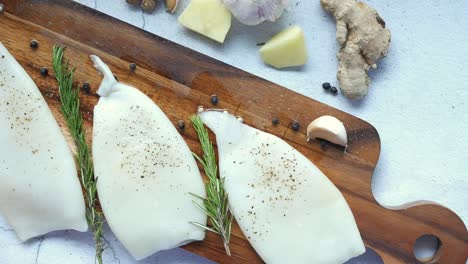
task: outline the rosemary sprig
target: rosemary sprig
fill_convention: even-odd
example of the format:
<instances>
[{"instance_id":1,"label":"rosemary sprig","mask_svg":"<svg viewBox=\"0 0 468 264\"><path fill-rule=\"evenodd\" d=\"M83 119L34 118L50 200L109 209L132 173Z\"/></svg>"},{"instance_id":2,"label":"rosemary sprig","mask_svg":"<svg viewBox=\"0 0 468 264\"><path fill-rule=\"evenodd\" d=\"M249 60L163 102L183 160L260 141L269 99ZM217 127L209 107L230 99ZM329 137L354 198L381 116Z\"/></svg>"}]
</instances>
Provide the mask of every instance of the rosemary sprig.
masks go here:
<instances>
[{"instance_id":1,"label":"rosemary sprig","mask_svg":"<svg viewBox=\"0 0 468 264\"><path fill-rule=\"evenodd\" d=\"M81 176L81 182L85 191L86 214L87 222L93 232L95 244L96 254L95 261L102 264L102 254L105 248L105 241L103 237L103 230L104 218L103 213L96 210L97 196L97 190L96 185L97 181L94 177L93 165L89 148L86 143L82 115L80 111L80 103L78 94L79 90L79 86L73 88L73 82L74 68L70 70L68 61L64 63L63 59L64 47L54 46L53 51L53 69L59 85L59 93L61 101L61 110L66 121L69 129L77 148L77 154L76 156Z\"/></svg>"},{"instance_id":2,"label":"rosemary sprig","mask_svg":"<svg viewBox=\"0 0 468 264\"><path fill-rule=\"evenodd\" d=\"M204 229L215 233L221 236L227 255L231 255L229 246L233 216L228 205L228 196L224 188L224 178L217 178L217 168L215 152L212 143L210 142L208 132L199 116L193 115L191 120L199 138L203 152L203 159L193 152L193 154L197 160L201 163L208 178L208 182L205 183L205 185L207 196L206 198L193 194L191 194L202 201L203 205L195 201L194 204L204 212L209 218L212 228L199 223L191 223Z\"/></svg>"}]
</instances>

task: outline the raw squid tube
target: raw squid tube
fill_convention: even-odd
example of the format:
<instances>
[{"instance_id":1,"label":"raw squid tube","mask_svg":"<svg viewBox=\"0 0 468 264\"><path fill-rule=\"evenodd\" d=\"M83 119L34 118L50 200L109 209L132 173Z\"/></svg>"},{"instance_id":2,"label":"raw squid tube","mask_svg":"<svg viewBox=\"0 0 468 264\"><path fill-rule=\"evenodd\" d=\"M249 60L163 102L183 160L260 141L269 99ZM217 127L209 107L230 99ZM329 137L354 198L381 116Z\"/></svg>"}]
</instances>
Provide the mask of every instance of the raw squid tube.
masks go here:
<instances>
[{"instance_id":1,"label":"raw squid tube","mask_svg":"<svg viewBox=\"0 0 468 264\"><path fill-rule=\"evenodd\" d=\"M86 231L88 227L86 222L84 201L76 168L71 151L56 121L36 85L26 72L4 46L0 42L0 193L0 211L15 231L19 239L23 241L52 231L70 229L81 231Z\"/></svg>"},{"instance_id":2,"label":"raw squid tube","mask_svg":"<svg viewBox=\"0 0 468 264\"><path fill-rule=\"evenodd\" d=\"M193 197L190 193L198 194L205 198L205 189L199 170L190 150L179 133L167 117L153 101L136 88L116 81L110 69L97 56L91 55L96 68L105 76L97 92L101 97L94 110L93 152L95 175L98 179L97 188L102 208L111 229L129 252L137 259L142 259L158 251L174 248L196 240L204 239L205 231L189 222L206 223L206 216L192 204Z\"/></svg>"},{"instance_id":3,"label":"raw squid tube","mask_svg":"<svg viewBox=\"0 0 468 264\"><path fill-rule=\"evenodd\" d=\"M220 176L225 178L225 187L229 197L229 203L235 218L244 234L257 252L266 263L273 264L295 263L300 264L342 263L365 252L365 248L351 211L341 193L323 173L308 159L280 138L243 124L232 115L226 112L206 111L199 115L203 122L215 133L218 147Z\"/></svg>"}]
</instances>

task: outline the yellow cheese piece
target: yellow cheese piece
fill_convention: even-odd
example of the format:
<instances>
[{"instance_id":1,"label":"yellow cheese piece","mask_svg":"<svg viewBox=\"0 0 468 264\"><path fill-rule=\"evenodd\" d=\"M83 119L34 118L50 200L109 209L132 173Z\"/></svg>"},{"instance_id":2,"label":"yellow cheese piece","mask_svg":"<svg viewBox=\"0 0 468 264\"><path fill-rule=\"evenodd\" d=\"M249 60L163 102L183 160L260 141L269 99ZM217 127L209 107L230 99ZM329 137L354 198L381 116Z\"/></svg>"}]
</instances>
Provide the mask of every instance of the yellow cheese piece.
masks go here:
<instances>
[{"instance_id":1,"label":"yellow cheese piece","mask_svg":"<svg viewBox=\"0 0 468 264\"><path fill-rule=\"evenodd\" d=\"M179 17L178 20L182 25L190 29L214 40L218 42L223 43L228 32L231 26L231 14L224 6L221 0L192 0L187 7Z\"/></svg>"},{"instance_id":2,"label":"yellow cheese piece","mask_svg":"<svg viewBox=\"0 0 468 264\"><path fill-rule=\"evenodd\" d=\"M277 68L280 68L304 65L308 59L308 54L303 30L298 26L292 26L277 34L261 47L260 54L264 62Z\"/></svg>"}]
</instances>

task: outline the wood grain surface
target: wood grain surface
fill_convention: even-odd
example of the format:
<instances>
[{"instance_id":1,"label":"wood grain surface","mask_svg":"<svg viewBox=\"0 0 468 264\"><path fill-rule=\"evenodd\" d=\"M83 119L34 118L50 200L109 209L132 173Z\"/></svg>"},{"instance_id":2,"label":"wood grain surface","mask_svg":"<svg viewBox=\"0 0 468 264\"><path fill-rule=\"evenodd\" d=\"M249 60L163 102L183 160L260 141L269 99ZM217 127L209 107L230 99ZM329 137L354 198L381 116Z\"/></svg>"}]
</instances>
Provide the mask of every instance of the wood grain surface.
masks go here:
<instances>
[{"instance_id":1,"label":"wood grain surface","mask_svg":"<svg viewBox=\"0 0 468 264\"><path fill-rule=\"evenodd\" d=\"M199 153L200 149L195 132L191 127L189 119L199 105L210 106L210 95L217 94L220 101L218 106L243 117L245 123L281 137L315 163L341 191L349 204L357 222L366 246L377 252L385 263L421 263L414 257L413 248L416 239L425 234L434 234L443 242L435 258L424 263L465 263L468 256L468 233L462 221L450 210L434 204L424 204L392 210L384 208L376 202L371 192L371 178L378 161L380 150L380 141L377 131L365 121L243 71L141 30L93 10L69 1L0 0L7 10L0 15L0 40L10 51L35 81L60 124L64 127L64 121L60 113L58 91L51 65L53 44L58 44L67 46L65 55L76 68L76 79L80 84L87 80L91 85L91 94L81 93L80 98L88 140L91 139L93 108L99 99L95 92L101 80L89 58L90 53L98 55L109 65L119 80L137 87L159 105L173 123L183 120L187 123L187 129L181 133L191 149ZM263 263L235 224L231 244L232 257L226 256L220 239L209 232L204 241L189 244L183 248L221 263ZM306 143L305 128L313 119L325 114L332 115L343 121L348 131L349 145L347 153L338 147L317 142ZM39 73L40 67L49 67L49 76L43 78ZM297 132L289 128L294 120L300 121L301 127ZM30 49L29 42L35 38L39 43L38 49ZM270 120L275 116L279 117L280 124L274 127ZM137 70L133 73L129 69L129 63L137 63Z\"/></svg>"}]
</instances>

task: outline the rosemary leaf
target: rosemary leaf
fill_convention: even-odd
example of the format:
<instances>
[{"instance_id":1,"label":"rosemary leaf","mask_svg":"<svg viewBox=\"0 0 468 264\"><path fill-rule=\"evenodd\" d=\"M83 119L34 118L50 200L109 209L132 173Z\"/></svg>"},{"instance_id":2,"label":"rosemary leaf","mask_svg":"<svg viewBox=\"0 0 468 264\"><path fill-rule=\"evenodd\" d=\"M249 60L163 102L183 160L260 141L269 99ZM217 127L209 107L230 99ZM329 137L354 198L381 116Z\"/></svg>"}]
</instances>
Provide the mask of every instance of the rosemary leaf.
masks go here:
<instances>
[{"instance_id":1,"label":"rosemary leaf","mask_svg":"<svg viewBox=\"0 0 468 264\"><path fill-rule=\"evenodd\" d=\"M203 158L202 158L194 153L194 157L198 160L203 167L208 179L205 185L207 196L206 198L193 194L195 198L202 200L203 206L194 201L193 203L207 215L210 221L212 227L208 227L198 223L191 223L193 224L217 234L221 236L227 255L231 255L229 246L233 216L228 205L228 196L224 189L224 178L218 178L217 175L218 168L217 168L215 152L212 144L209 138L208 132L199 116L195 115L190 118L198 135L203 152Z\"/></svg>"},{"instance_id":2,"label":"rosemary leaf","mask_svg":"<svg viewBox=\"0 0 468 264\"><path fill-rule=\"evenodd\" d=\"M219 234L217 231L211 228L196 222L189 222L192 224L198 226L202 228L210 231L214 233Z\"/></svg>"},{"instance_id":3,"label":"rosemary leaf","mask_svg":"<svg viewBox=\"0 0 468 264\"><path fill-rule=\"evenodd\" d=\"M88 224L93 232L93 236L95 243L96 255L95 260L97 263L102 264L102 254L105 248L105 241L103 235L103 225L105 220L102 212L97 211L96 207L97 201L97 189L96 185L97 181L94 176L93 164L91 158L91 154L85 138L82 115L80 111L79 90L79 86L73 88L73 81L74 69L69 70L69 63L64 61L64 47L54 46L53 51L53 69L59 85L59 92L61 103L61 110L65 119L77 149L77 153L76 158L80 172L82 185L85 190L86 216Z\"/></svg>"}]
</instances>

